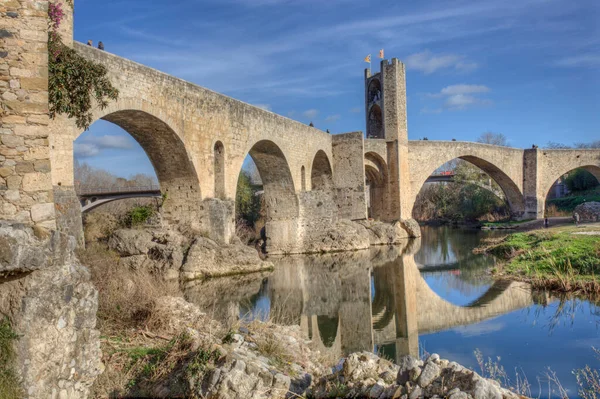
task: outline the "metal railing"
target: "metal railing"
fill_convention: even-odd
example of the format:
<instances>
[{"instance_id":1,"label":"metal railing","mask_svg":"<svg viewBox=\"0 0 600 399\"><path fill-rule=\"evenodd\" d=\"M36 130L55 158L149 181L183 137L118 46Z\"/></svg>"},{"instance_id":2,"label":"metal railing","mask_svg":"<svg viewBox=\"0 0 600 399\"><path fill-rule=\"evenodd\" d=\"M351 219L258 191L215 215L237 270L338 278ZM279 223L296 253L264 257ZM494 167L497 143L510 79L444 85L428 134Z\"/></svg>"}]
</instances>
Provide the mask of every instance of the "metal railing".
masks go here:
<instances>
[{"instance_id":1,"label":"metal railing","mask_svg":"<svg viewBox=\"0 0 600 399\"><path fill-rule=\"evenodd\" d=\"M86 186L80 185L82 186L76 186L75 189L76 193L81 196L85 195L102 194L130 193L137 192L147 192L160 191L160 185L134 186L114 186L106 187Z\"/></svg>"}]
</instances>

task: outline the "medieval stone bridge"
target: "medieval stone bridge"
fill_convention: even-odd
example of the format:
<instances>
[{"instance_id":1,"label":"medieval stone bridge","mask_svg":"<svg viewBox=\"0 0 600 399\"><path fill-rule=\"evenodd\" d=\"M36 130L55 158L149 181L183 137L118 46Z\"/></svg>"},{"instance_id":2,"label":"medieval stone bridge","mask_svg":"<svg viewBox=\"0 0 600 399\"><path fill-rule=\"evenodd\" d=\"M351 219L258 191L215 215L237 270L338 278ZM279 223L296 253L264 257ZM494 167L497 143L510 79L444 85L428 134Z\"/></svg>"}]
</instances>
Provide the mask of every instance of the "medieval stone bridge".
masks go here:
<instances>
[{"instance_id":1,"label":"medieval stone bridge","mask_svg":"<svg viewBox=\"0 0 600 399\"><path fill-rule=\"evenodd\" d=\"M111 80L120 92L119 98L104 109L94 109L94 120L102 119L117 124L132 135L143 147L155 169L165 201L164 206L165 219L178 223L188 223L220 240L228 241L234 233L235 220L234 203L237 181L245 156L250 155L256 164L263 181L267 213L266 218L267 246L271 253L303 253L303 243L308 233L330 228L340 219L361 220L368 216L385 221L410 218L417 193L433 172L446 162L459 157L478 166L498 183L507 199L514 218L543 218L545 197L554 181L574 168L584 167L600 179L600 150L565 150L519 149L467 142L408 141L404 65L396 59L381 61L381 72L371 75L370 70L365 71L365 103L368 139L360 132L333 135L176 78L126 59L74 42L74 48L86 58L106 66ZM79 236L81 230L80 213L74 209L77 200L73 188L73 142L81 133L69 120L59 118L51 122L51 145L52 179L59 228Z\"/></svg>"}]
</instances>

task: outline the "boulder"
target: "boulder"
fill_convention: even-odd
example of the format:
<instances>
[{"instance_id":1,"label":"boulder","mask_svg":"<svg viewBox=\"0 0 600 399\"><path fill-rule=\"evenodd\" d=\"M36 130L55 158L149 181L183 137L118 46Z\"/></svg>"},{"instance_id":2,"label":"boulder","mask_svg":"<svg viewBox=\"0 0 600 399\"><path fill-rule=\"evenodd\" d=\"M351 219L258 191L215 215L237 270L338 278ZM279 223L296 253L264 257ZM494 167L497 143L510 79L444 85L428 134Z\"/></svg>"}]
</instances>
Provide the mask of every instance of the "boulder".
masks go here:
<instances>
[{"instance_id":1,"label":"boulder","mask_svg":"<svg viewBox=\"0 0 600 399\"><path fill-rule=\"evenodd\" d=\"M313 232L304 236L304 252L309 253L335 252L344 251L351 251L368 248L370 245L370 237L365 227L357 223L347 220L340 220L330 228L326 230Z\"/></svg>"},{"instance_id":2,"label":"boulder","mask_svg":"<svg viewBox=\"0 0 600 399\"><path fill-rule=\"evenodd\" d=\"M574 210L574 213L578 213L580 217L580 222L596 222L600 221L600 202L587 202L577 206Z\"/></svg>"},{"instance_id":3,"label":"boulder","mask_svg":"<svg viewBox=\"0 0 600 399\"><path fill-rule=\"evenodd\" d=\"M152 239L152 234L148 231L144 229L119 229L114 232L110 238L108 244L110 248L118 253L122 256L145 255L147 254L150 247L154 246Z\"/></svg>"},{"instance_id":4,"label":"boulder","mask_svg":"<svg viewBox=\"0 0 600 399\"><path fill-rule=\"evenodd\" d=\"M395 223L399 223L402 227L407 233L410 238L416 238L421 237L421 232L420 227L418 223L415 219L409 218L411 219L402 219Z\"/></svg>"},{"instance_id":5,"label":"boulder","mask_svg":"<svg viewBox=\"0 0 600 399\"><path fill-rule=\"evenodd\" d=\"M385 245L404 244L409 237L407 232L399 222L391 223L386 223L378 221L368 220L357 221L356 223L366 228L369 235L370 245Z\"/></svg>"},{"instance_id":6,"label":"boulder","mask_svg":"<svg viewBox=\"0 0 600 399\"><path fill-rule=\"evenodd\" d=\"M184 280L192 280L201 278L222 276L240 274L270 270L274 267L271 262L261 260L256 250L250 247L239 244L235 245L229 244L220 244L210 238L202 237L198 237L193 243L187 253L186 260L181 270L181 278Z\"/></svg>"}]
</instances>

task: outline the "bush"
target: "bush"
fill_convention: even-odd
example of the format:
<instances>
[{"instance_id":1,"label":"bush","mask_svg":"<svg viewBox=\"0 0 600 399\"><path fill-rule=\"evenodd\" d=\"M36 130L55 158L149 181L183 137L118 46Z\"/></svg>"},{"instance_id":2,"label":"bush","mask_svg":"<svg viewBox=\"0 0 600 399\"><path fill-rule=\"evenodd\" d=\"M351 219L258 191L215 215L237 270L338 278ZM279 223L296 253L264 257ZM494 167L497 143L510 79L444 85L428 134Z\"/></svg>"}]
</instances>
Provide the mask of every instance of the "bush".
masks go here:
<instances>
[{"instance_id":1,"label":"bush","mask_svg":"<svg viewBox=\"0 0 600 399\"><path fill-rule=\"evenodd\" d=\"M138 225L146 223L154 214L154 209L150 206L137 206L130 210L127 214L125 222L127 226L132 227L138 226Z\"/></svg>"}]
</instances>

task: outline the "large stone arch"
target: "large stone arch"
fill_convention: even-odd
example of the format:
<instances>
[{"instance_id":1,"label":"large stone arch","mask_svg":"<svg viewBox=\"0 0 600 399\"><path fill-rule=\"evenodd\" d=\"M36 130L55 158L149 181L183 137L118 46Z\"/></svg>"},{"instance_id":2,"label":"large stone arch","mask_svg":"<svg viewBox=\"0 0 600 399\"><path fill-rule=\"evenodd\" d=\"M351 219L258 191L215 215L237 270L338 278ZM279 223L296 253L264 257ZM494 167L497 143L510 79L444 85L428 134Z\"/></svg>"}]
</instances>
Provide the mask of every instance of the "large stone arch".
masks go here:
<instances>
[{"instance_id":1,"label":"large stone arch","mask_svg":"<svg viewBox=\"0 0 600 399\"><path fill-rule=\"evenodd\" d=\"M322 150L319 150L316 154L313 160L311 170L311 190L328 190L332 189L333 185L333 175L331 165L326 153Z\"/></svg>"},{"instance_id":2,"label":"large stone arch","mask_svg":"<svg viewBox=\"0 0 600 399\"><path fill-rule=\"evenodd\" d=\"M368 188L368 216L374 219L381 220L386 220L387 216L387 211L386 204L389 198L387 198L388 176L388 168L385 160L380 155L375 152L368 152L364 154L365 176L365 183Z\"/></svg>"},{"instance_id":3,"label":"large stone arch","mask_svg":"<svg viewBox=\"0 0 600 399\"><path fill-rule=\"evenodd\" d=\"M125 99L112 104L104 110L97 110L94 114L94 121L100 119L108 121L117 125L130 134L140 145L144 150L153 166L158 179L161 191L165 199L162 208L163 216L167 220L199 226L202 208L201 190L196 168L183 140L173 127L167 122L161 118L161 112L138 101L133 101ZM79 132L73 137L74 141L82 132Z\"/></svg>"},{"instance_id":4,"label":"large stone arch","mask_svg":"<svg viewBox=\"0 0 600 399\"><path fill-rule=\"evenodd\" d=\"M411 214L418 194L428 178L434 171L447 162L456 159L461 159L475 165L490 176L501 188L507 200L512 215L517 218L522 217L525 211L525 203L522 190L522 151L495 146L475 143L458 143L448 147L446 142L414 145L411 141L410 156L411 195L410 208ZM432 148L422 148L430 145Z\"/></svg>"},{"instance_id":5,"label":"large stone arch","mask_svg":"<svg viewBox=\"0 0 600 399\"><path fill-rule=\"evenodd\" d=\"M299 204L290 167L284 154L278 145L269 140L260 140L253 145L248 153L256 165L263 183L266 212L265 222L266 250L270 253L284 253L295 252L298 242L298 233L297 228L299 213Z\"/></svg>"}]
</instances>

